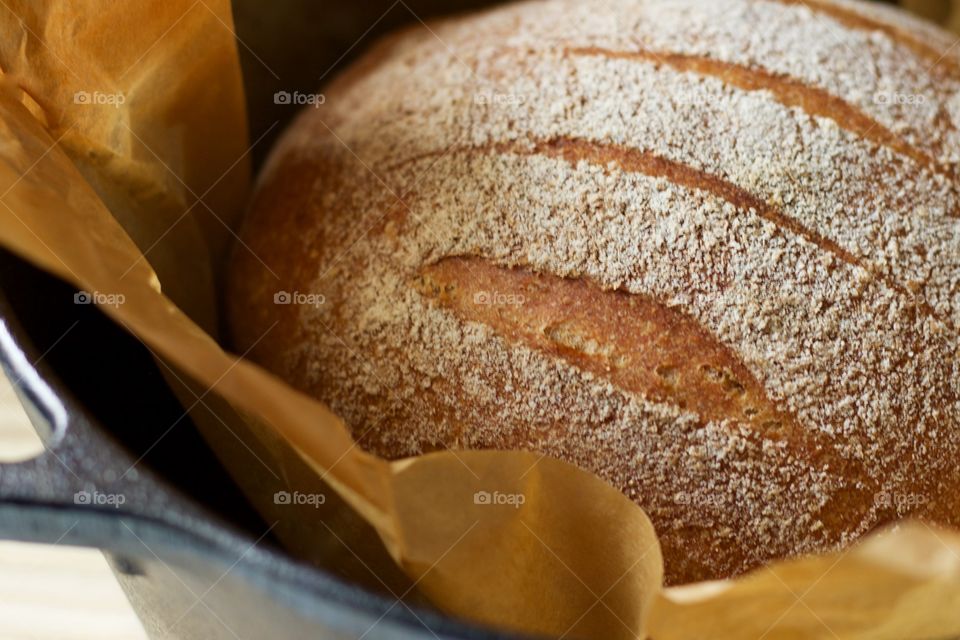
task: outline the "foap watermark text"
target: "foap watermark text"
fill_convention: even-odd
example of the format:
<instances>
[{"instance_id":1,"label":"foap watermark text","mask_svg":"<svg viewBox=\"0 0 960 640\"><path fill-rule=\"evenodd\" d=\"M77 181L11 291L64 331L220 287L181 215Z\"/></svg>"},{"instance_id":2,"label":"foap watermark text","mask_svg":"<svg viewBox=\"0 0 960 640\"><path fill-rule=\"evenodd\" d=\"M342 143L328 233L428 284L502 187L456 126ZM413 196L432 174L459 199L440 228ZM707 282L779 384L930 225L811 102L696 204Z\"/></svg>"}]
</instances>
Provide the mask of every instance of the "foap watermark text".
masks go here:
<instances>
[{"instance_id":1,"label":"foap watermark text","mask_svg":"<svg viewBox=\"0 0 960 640\"><path fill-rule=\"evenodd\" d=\"M479 291L474 294L473 299L474 304L478 305L501 306L521 306L526 302L525 297L521 294L492 291Z\"/></svg>"},{"instance_id":2,"label":"foap watermark text","mask_svg":"<svg viewBox=\"0 0 960 640\"><path fill-rule=\"evenodd\" d=\"M475 505L488 506L509 506L515 508L520 508L525 502L525 495L521 493L505 493L497 491L492 492L484 491L478 491L474 493L473 500Z\"/></svg>"},{"instance_id":3,"label":"foap watermark text","mask_svg":"<svg viewBox=\"0 0 960 640\"><path fill-rule=\"evenodd\" d=\"M73 100L75 104L83 105L111 106L118 108L126 102L126 96L121 92L107 92L95 91L91 92L85 91L78 91L74 93Z\"/></svg>"},{"instance_id":4,"label":"foap watermark text","mask_svg":"<svg viewBox=\"0 0 960 640\"><path fill-rule=\"evenodd\" d=\"M92 304L117 307L125 303L125 295L118 293L107 293L96 291L89 292L87 291L79 291L74 294L74 304L85 305Z\"/></svg>"},{"instance_id":5,"label":"foap watermark text","mask_svg":"<svg viewBox=\"0 0 960 640\"><path fill-rule=\"evenodd\" d=\"M290 91L277 91L274 95L274 103L278 105L307 106L318 108L326 102L326 98L324 94L320 93L306 93L298 91L288 92Z\"/></svg>"},{"instance_id":6,"label":"foap watermark text","mask_svg":"<svg viewBox=\"0 0 960 640\"><path fill-rule=\"evenodd\" d=\"M277 505L311 506L314 508L318 508L326 502L325 494L321 493L305 493L298 491L289 492L287 491L279 491L274 494L274 503Z\"/></svg>"},{"instance_id":7,"label":"foap watermark text","mask_svg":"<svg viewBox=\"0 0 960 640\"><path fill-rule=\"evenodd\" d=\"M95 490L89 491L79 491L74 494L74 504L90 506L104 506L116 508L120 508L126 501L125 495L120 493L106 493Z\"/></svg>"},{"instance_id":8,"label":"foap watermark text","mask_svg":"<svg viewBox=\"0 0 960 640\"><path fill-rule=\"evenodd\" d=\"M297 291L290 292L284 291L279 291L274 294L274 303L281 305L306 305L318 307L325 303L325 296L321 294L311 293L305 293Z\"/></svg>"}]
</instances>

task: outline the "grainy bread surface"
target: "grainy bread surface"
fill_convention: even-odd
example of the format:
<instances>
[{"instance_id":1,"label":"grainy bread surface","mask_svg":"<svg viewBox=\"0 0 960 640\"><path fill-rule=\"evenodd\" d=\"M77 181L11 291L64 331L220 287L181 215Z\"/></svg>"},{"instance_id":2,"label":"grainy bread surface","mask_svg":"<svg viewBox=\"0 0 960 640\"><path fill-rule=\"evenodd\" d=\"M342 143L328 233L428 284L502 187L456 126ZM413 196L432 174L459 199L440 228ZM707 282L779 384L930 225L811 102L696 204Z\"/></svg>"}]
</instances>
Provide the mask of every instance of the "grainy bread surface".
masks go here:
<instances>
[{"instance_id":1,"label":"grainy bread surface","mask_svg":"<svg viewBox=\"0 0 960 640\"><path fill-rule=\"evenodd\" d=\"M235 347L340 412L364 447L393 458L440 448L526 448L581 464L620 488L648 511L662 539L669 583L734 575L776 558L843 546L878 525L906 515L960 525L957 333L960 321L960 200L957 178L960 69L951 37L897 13L855 2L616 0L601 3L542 0L412 29L384 41L325 90L326 104L304 112L283 138L263 174L231 269L227 301ZM273 304L279 291L316 296Z\"/></svg>"}]
</instances>

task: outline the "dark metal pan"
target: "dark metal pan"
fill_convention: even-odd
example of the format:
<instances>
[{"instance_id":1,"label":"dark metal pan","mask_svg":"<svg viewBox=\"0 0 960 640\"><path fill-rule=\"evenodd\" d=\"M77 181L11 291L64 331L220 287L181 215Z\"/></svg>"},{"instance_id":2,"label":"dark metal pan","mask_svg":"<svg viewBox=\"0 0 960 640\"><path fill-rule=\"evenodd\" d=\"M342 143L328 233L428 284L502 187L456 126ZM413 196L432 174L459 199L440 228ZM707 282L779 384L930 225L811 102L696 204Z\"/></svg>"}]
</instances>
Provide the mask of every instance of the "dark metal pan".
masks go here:
<instances>
[{"instance_id":1,"label":"dark metal pan","mask_svg":"<svg viewBox=\"0 0 960 640\"><path fill-rule=\"evenodd\" d=\"M201 437L165 384L160 372L145 348L90 305L75 304L73 289L0 251L0 361L48 449L37 458L24 462L0 464L0 539L100 547L152 639L397 638L489 639L507 636L460 622L348 583L331 572L297 561L279 548Z\"/></svg>"}]
</instances>

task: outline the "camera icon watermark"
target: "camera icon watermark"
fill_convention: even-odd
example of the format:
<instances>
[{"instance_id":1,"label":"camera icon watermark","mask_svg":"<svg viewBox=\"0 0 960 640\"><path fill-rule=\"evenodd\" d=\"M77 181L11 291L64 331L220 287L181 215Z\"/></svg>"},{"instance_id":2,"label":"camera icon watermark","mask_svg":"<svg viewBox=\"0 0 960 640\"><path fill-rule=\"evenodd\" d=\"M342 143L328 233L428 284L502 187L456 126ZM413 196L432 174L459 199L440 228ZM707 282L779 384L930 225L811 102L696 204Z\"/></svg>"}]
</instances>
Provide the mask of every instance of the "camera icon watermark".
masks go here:
<instances>
[{"instance_id":1,"label":"camera icon watermark","mask_svg":"<svg viewBox=\"0 0 960 640\"><path fill-rule=\"evenodd\" d=\"M874 498L876 506L883 508L909 509L921 506L927 503L928 499L924 494L908 492L894 492L882 491L875 494Z\"/></svg>"},{"instance_id":2,"label":"camera icon watermark","mask_svg":"<svg viewBox=\"0 0 960 640\"><path fill-rule=\"evenodd\" d=\"M718 508L723 507L724 503L722 496L712 493L685 493L681 492L674 495L674 503L679 506L693 506L699 508Z\"/></svg>"},{"instance_id":3,"label":"camera icon watermark","mask_svg":"<svg viewBox=\"0 0 960 640\"><path fill-rule=\"evenodd\" d=\"M326 103L326 98L324 94L320 93L305 93L298 91L288 92L290 91L276 91L273 98L275 104L280 105L306 106L308 105L317 108Z\"/></svg>"},{"instance_id":4,"label":"camera icon watermark","mask_svg":"<svg viewBox=\"0 0 960 640\"><path fill-rule=\"evenodd\" d=\"M84 91L78 91L74 93L73 100L75 104L82 105L99 105L111 106L118 108L126 102L126 96L121 92L106 92L96 91L92 92Z\"/></svg>"},{"instance_id":5,"label":"camera icon watermark","mask_svg":"<svg viewBox=\"0 0 960 640\"><path fill-rule=\"evenodd\" d=\"M117 307L125 303L125 295L117 293L104 293L96 291L90 292L81 290L75 293L73 297L74 304L81 305L88 305L92 304Z\"/></svg>"},{"instance_id":6,"label":"camera icon watermark","mask_svg":"<svg viewBox=\"0 0 960 640\"><path fill-rule=\"evenodd\" d=\"M882 105L921 105L926 103L926 96L922 94L917 94L894 92L879 92L873 96L875 104Z\"/></svg>"},{"instance_id":7,"label":"camera icon watermark","mask_svg":"<svg viewBox=\"0 0 960 640\"><path fill-rule=\"evenodd\" d=\"M85 506L106 506L118 509L127 502L124 494L118 493L103 493L95 490L91 492L83 490L75 493L73 497L74 504Z\"/></svg>"},{"instance_id":8,"label":"camera icon watermark","mask_svg":"<svg viewBox=\"0 0 960 640\"><path fill-rule=\"evenodd\" d=\"M525 503L525 495L521 493L503 493L498 491L490 492L481 490L474 493L473 498L474 505L487 506L509 506L518 509Z\"/></svg>"},{"instance_id":9,"label":"camera icon watermark","mask_svg":"<svg viewBox=\"0 0 960 640\"><path fill-rule=\"evenodd\" d=\"M274 494L274 504L284 506L296 505L311 506L314 508L318 508L326 502L326 496L322 493L304 493L297 491L292 492L284 491L279 491Z\"/></svg>"},{"instance_id":10,"label":"camera icon watermark","mask_svg":"<svg viewBox=\"0 0 960 640\"><path fill-rule=\"evenodd\" d=\"M520 106L528 101L525 95L514 93L490 92L479 92L474 95L474 102L479 105L487 105L515 107Z\"/></svg>"},{"instance_id":11,"label":"camera icon watermark","mask_svg":"<svg viewBox=\"0 0 960 640\"><path fill-rule=\"evenodd\" d=\"M273 300L274 304L283 305L289 305L293 304L300 305L307 305L317 307L322 306L326 300L324 295L320 294L282 291L274 292Z\"/></svg>"},{"instance_id":12,"label":"camera icon watermark","mask_svg":"<svg viewBox=\"0 0 960 640\"><path fill-rule=\"evenodd\" d=\"M505 293L494 291L479 291L474 294L473 299L474 304L486 306L521 306L526 302L525 298L522 294L510 293Z\"/></svg>"}]
</instances>

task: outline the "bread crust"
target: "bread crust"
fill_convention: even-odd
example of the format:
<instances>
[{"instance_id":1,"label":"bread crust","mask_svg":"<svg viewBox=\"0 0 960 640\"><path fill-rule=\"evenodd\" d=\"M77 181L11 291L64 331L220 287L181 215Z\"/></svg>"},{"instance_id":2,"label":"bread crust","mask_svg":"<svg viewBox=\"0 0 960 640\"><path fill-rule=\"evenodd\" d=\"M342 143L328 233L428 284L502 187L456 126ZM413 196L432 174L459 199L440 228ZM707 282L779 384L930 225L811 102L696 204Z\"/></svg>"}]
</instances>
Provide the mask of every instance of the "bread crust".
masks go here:
<instances>
[{"instance_id":1,"label":"bread crust","mask_svg":"<svg viewBox=\"0 0 960 640\"><path fill-rule=\"evenodd\" d=\"M955 57L924 77L941 34L858 3L659 0L618 0L599 9L567 0L528 2L407 31L384 42L327 88L324 106L306 111L283 137L262 175L231 266L226 300L234 347L342 414L363 447L392 459L442 448L530 449L590 468L645 508L661 536L669 584L731 576L779 558L840 547L887 521L910 515L949 525L960 525L958 326L960 321L960 199L956 177L960 81ZM915 97L912 111L900 100L877 100L885 95ZM853 51L865 73L848 74ZM277 292L288 292L292 304L274 304Z\"/></svg>"}]
</instances>

